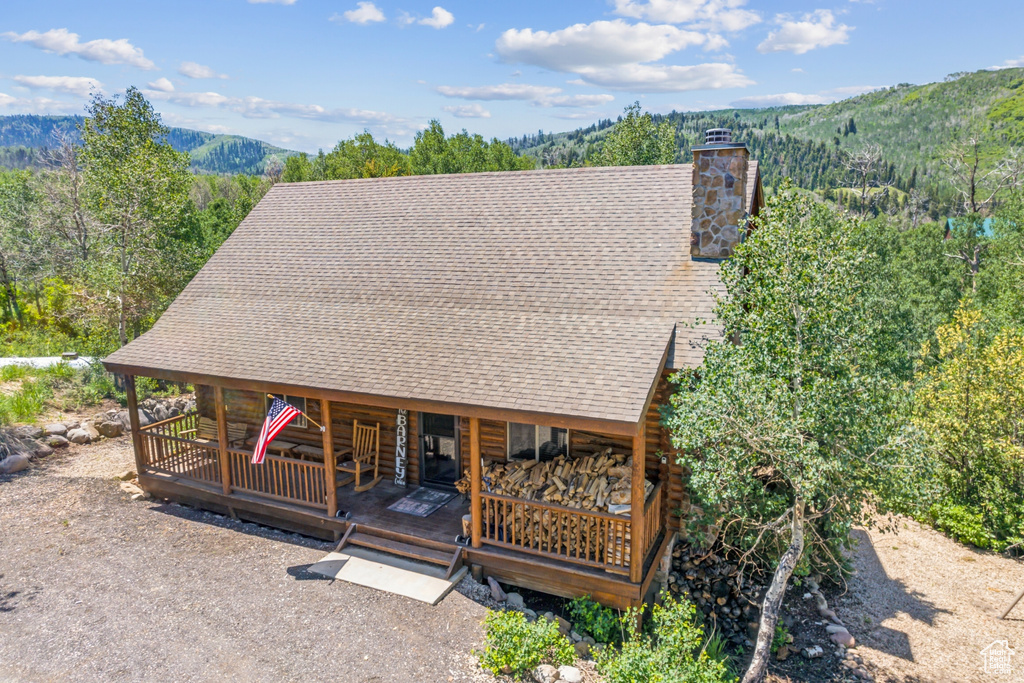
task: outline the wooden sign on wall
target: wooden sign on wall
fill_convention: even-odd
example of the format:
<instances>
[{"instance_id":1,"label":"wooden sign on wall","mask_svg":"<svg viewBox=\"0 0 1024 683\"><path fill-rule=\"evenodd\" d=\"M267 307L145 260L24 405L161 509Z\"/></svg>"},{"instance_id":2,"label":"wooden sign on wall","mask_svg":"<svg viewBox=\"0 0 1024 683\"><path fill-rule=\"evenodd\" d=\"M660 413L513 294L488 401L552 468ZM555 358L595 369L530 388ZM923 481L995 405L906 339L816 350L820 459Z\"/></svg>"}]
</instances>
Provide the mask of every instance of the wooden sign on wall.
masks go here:
<instances>
[{"instance_id":1,"label":"wooden sign on wall","mask_svg":"<svg viewBox=\"0 0 1024 683\"><path fill-rule=\"evenodd\" d=\"M408 411L404 409L399 409L397 413L396 424L396 447L395 470L395 484L399 486L407 486L407 450L408 428Z\"/></svg>"}]
</instances>

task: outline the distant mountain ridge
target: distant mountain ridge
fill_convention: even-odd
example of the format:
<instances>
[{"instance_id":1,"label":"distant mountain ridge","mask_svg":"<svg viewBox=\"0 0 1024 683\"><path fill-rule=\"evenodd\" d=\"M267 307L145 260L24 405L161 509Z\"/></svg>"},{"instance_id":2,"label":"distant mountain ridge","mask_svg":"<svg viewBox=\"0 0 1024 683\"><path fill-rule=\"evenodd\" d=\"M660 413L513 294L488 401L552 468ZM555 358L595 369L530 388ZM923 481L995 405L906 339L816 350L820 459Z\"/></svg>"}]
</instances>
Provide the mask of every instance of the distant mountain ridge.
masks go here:
<instances>
[{"instance_id":1,"label":"distant mountain ridge","mask_svg":"<svg viewBox=\"0 0 1024 683\"><path fill-rule=\"evenodd\" d=\"M300 153L243 136L217 134L172 126L166 139L176 150L189 152L193 169L200 173L223 174L262 174L270 160L276 158L283 163L285 158ZM40 164L39 150L53 146L58 135L66 134L77 140L77 128L85 118L81 116L11 115L0 117L0 166L11 168L24 168Z\"/></svg>"},{"instance_id":2,"label":"distant mountain ridge","mask_svg":"<svg viewBox=\"0 0 1024 683\"><path fill-rule=\"evenodd\" d=\"M803 105L748 109L736 109L655 115L657 121L668 120L675 124L681 162L692 160L691 146L702 142L706 128L731 127L734 139L747 144L753 158L759 159L766 186L775 186L786 176L792 177L798 186L813 190L848 185L851 178L843 163L847 152L857 152L872 144L880 146L885 164L879 179L904 191L916 187L942 195L942 151L960 129L978 123L990 129L983 152L988 162L1001 157L1012 146L1024 145L1024 68L952 74L945 81L922 85L900 84L825 105ZM507 140L518 153L535 155L547 166L591 161L615 120L605 119L583 128L560 133L530 134Z\"/></svg>"}]
</instances>

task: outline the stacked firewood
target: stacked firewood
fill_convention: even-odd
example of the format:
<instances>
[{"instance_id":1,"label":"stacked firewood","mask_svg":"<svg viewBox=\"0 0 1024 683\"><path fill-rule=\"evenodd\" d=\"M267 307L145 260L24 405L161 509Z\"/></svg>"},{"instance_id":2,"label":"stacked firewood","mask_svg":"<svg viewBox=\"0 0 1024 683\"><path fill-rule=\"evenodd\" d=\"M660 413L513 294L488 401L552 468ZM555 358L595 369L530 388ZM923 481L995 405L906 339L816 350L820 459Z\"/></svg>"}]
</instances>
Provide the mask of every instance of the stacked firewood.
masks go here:
<instances>
[{"instance_id":1,"label":"stacked firewood","mask_svg":"<svg viewBox=\"0 0 1024 683\"><path fill-rule=\"evenodd\" d=\"M700 547L680 544L673 550L672 569L668 576L669 587L672 592L686 595L705 615L705 623L715 624L719 632L736 644L751 647L756 633L759 617L758 607L763 587L748 581L742 581L738 566L713 549L709 550Z\"/></svg>"},{"instance_id":2,"label":"stacked firewood","mask_svg":"<svg viewBox=\"0 0 1024 683\"><path fill-rule=\"evenodd\" d=\"M609 511L615 513L629 513L631 501L632 457L609 449L600 453L576 458L559 456L549 461L528 460L485 463L482 474L482 486L485 491L511 497L594 511ZM468 469L464 478L455 484L461 492L466 493L471 489ZM655 486L645 479L645 500Z\"/></svg>"}]
</instances>

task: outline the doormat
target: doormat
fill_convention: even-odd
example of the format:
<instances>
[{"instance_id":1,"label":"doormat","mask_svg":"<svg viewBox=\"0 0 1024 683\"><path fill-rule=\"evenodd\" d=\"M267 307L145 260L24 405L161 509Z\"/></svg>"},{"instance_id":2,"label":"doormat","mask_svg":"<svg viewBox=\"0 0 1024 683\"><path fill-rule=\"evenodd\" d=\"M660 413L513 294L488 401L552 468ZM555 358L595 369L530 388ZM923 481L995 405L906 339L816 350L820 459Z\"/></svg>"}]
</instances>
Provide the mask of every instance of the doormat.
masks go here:
<instances>
[{"instance_id":1,"label":"doormat","mask_svg":"<svg viewBox=\"0 0 1024 683\"><path fill-rule=\"evenodd\" d=\"M437 490L420 487L407 496L400 499L386 509L420 517L427 517L454 498L456 494Z\"/></svg>"}]
</instances>

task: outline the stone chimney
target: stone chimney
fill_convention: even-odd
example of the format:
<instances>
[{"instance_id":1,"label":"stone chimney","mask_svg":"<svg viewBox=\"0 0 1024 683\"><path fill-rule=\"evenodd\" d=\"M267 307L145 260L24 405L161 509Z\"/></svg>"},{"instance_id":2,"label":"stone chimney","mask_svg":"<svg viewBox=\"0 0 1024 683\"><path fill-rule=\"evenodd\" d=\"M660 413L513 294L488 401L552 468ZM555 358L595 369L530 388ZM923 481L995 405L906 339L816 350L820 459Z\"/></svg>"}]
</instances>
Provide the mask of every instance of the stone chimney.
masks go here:
<instances>
[{"instance_id":1,"label":"stone chimney","mask_svg":"<svg viewBox=\"0 0 1024 683\"><path fill-rule=\"evenodd\" d=\"M730 129L712 129L707 131L705 144L693 147L693 197L690 252L692 257L718 259L730 256L741 239L747 216L747 178L749 152L745 144L732 142Z\"/></svg>"}]
</instances>

